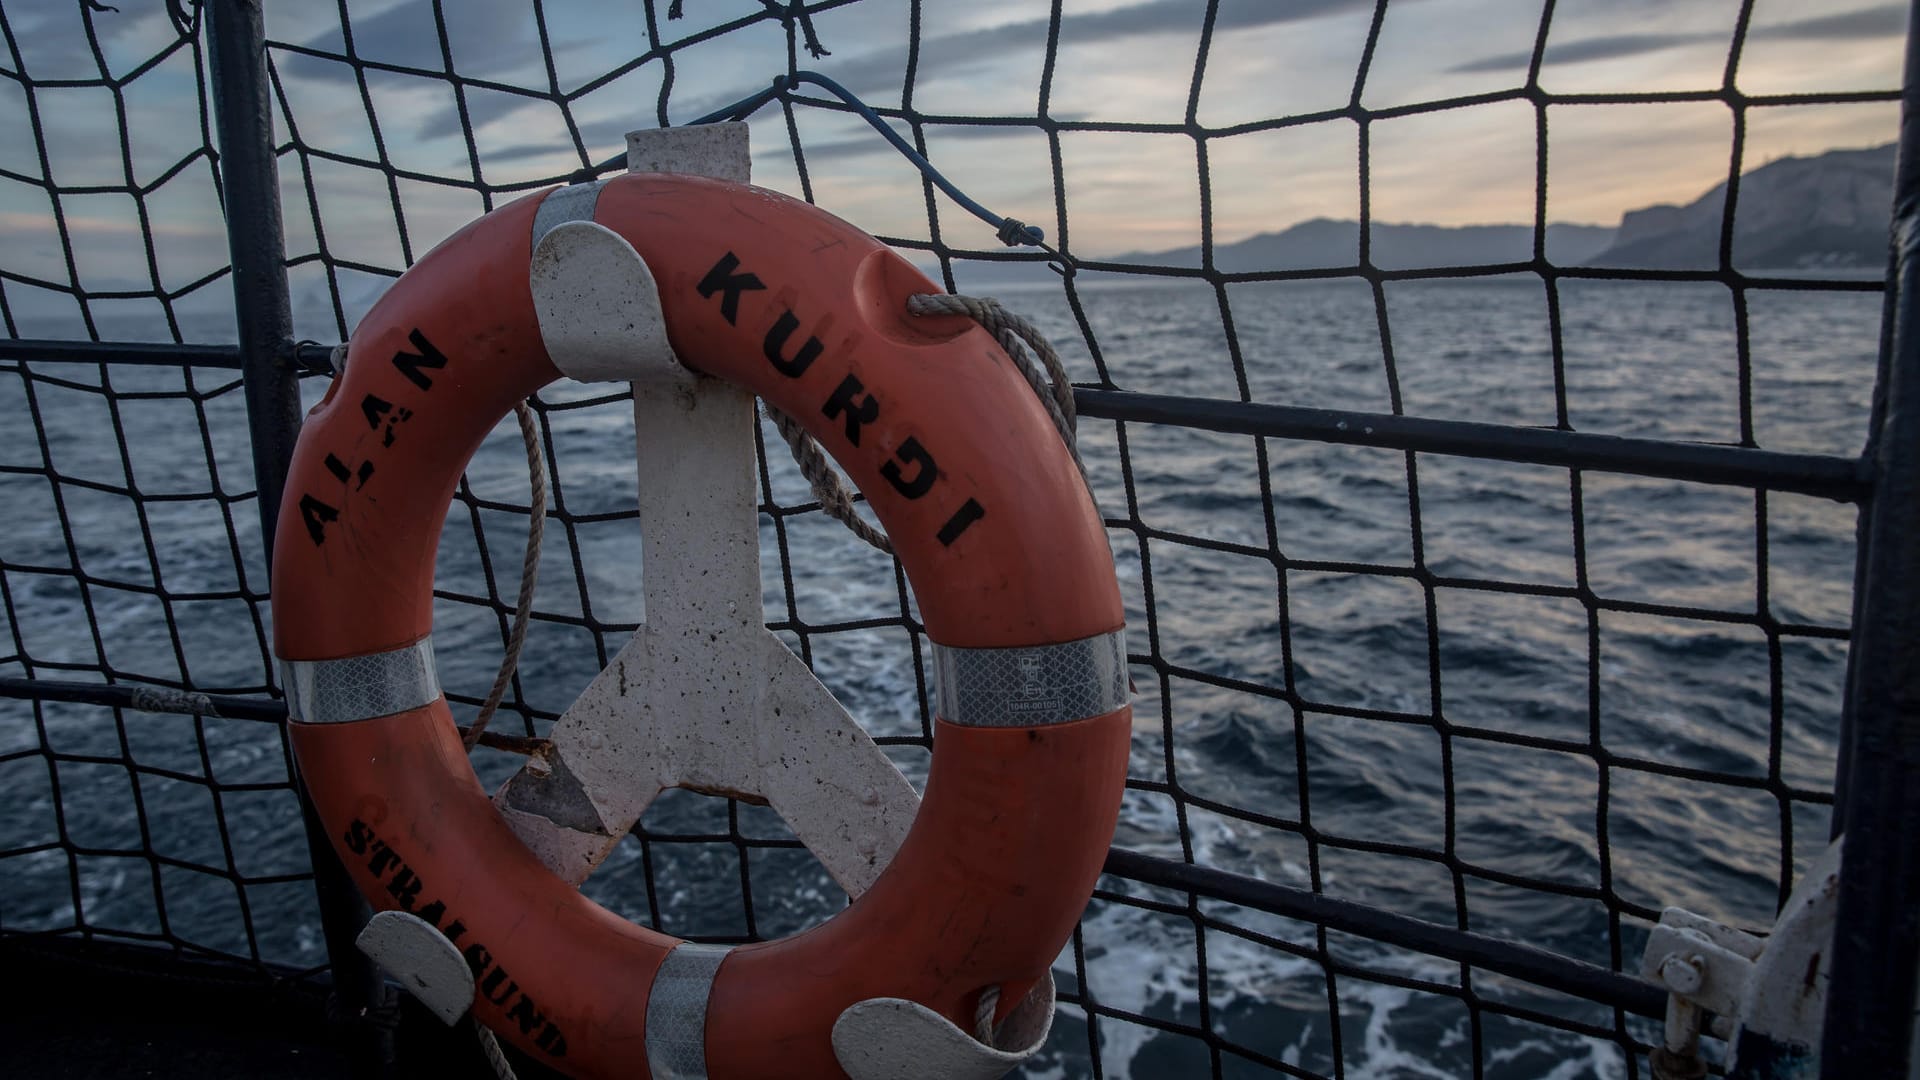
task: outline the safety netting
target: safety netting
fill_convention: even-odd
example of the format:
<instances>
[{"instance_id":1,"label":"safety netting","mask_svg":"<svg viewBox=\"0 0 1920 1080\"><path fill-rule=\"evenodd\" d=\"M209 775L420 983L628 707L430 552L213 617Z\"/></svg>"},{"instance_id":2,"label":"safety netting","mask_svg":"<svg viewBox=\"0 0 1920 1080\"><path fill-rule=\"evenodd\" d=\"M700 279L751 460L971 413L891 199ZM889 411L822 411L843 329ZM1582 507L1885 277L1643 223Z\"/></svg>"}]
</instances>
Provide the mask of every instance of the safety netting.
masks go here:
<instances>
[{"instance_id":1,"label":"safety netting","mask_svg":"<svg viewBox=\"0 0 1920 1080\"><path fill-rule=\"evenodd\" d=\"M1627 979L1664 905L1764 931L1802 869L1827 846L1853 594L1856 481L1879 337L1904 12L1746 1L1593 9L1548 1L928 3L921 0L347 3L269 9L267 54L295 338L335 344L402 270L455 228L524 192L616 172L626 131L740 114L752 124L754 182L810 200L887 240L950 291L997 296L1048 332L1082 390L1080 441L1126 595L1137 727L1115 858L1061 960L1054 1035L1023 1076L1641 1077L1659 1024ZM0 311L10 339L0 363L0 605L0 935L134 942L220 961L275 981L323 973L328 961L278 707L258 498L239 362L204 16L197 6L0 1ZM532 633L478 773L500 782L644 618L629 392L560 384L535 403L552 489ZM770 424L761 425L760 543L768 620L917 784L931 752L928 646L901 568L824 515ZM704 942L764 940L820 922L847 900L768 809L670 791L586 887L596 900L641 923ZM491 435L461 486L441 540L434 643L456 715L469 719L504 651L530 505L518 430ZM1006 245L872 129L865 109L974 200L1044 230L1049 249ZM325 391L324 350L289 348L309 403ZM1407 418L1441 421L1448 452L1407 444ZM1757 452L1714 474L1698 450ZM1128 394L1170 399L1143 420Z\"/></svg>"}]
</instances>

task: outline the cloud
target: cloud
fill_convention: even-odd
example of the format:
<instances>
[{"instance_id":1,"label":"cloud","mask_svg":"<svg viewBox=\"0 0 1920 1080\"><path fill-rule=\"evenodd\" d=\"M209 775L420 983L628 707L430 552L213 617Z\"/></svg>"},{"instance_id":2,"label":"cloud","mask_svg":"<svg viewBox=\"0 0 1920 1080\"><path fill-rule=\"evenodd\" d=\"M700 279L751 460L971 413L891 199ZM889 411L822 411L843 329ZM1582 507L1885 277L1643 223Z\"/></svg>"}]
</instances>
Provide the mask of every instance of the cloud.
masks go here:
<instances>
[{"instance_id":1,"label":"cloud","mask_svg":"<svg viewBox=\"0 0 1920 1080\"><path fill-rule=\"evenodd\" d=\"M525 65L540 52L521 0L463 0L457 21L450 16L447 28L454 60L463 75L497 77ZM350 23L358 58L437 72L445 66L430 0L409 0ZM1198 34L1202 10L1188 0L1151 0L1115 9L1062 16L1060 40L1079 45L1164 33ZM1050 20L1039 17L923 40L922 50L945 66L980 65L1046 40ZM1217 33L1308 20L1335 13L1371 9L1375 0L1294 0L1288 3L1223 3L1216 18ZM821 68L864 97L897 89L903 74L899 49L882 49L829 58ZM281 52L274 59L283 75L352 85L354 74L351 65L300 53ZM474 129L502 119L539 99L468 94L468 122ZM421 140L458 136L462 119L450 103L424 107L415 119L414 136ZM738 91L675 104L676 116L697 116L745 97L766 83L758 77ZM333 26L302 41L303 48L344 55L344 36ZM509 158L538 154L537 142L508 150ZM553 44L556 55L576 46ZM755 72L769 81L778 71Z\"/></svg>"},{"instance_id":2,"label":"cloud","mask_svg":"<svg viewBox=\"0 0 1920 1080\"><path fill-rule=\"evenodd\" d=\"M1550 45L1545 51L1545 62L1550 63L1576 63L1638 55L1705 41L1724 40L1722 35L1695 33L1671 33L1667 34L1627 34L1588 38L1561 45ZM1533 54L1529 51L1508 53L1480 59L1450 68L1449 73L1479 73L1504 71L1528 67Z\"/></svg>"},{"instance_id":3,"label":"cloud","mask_svg":"<svg viewBox=\"0 0 1920 1080\"><path fill-rule=\"evenodd\" d=\"M9 0L4 9L14 38L25 44L21 51L28 76L38 79L99 79L103 75L86 32L89 25L106 58L109 74L122 74L129 65L116 63L114 44L132 39L138 43L150 38L172 38L171 26L160 32L168 17L161 5L119 4L124 10L85 10L80 0Z\"/></svg>"},{"instance_id":4,"label":"cloud","mask_svg":"<svg viewBox=\"0 0 1920 1080\"><path fill-rule=\"evenodd\" d=\"M1065 16L1062 20L1062 36L1080 43L1140 34L1198 29L1197 6L1184 0L1151 0L1145 3L1093 13ZM1344 11L1374 8L1373 0L1297 0L1291 3L1234 4L1226 7L1216 16L1216 31L1222 31L1309 20ZM1036 19L1006 27L1044 36L1049 20Z\"/></svg>"},{"instance_id":5,"label":"cloud","mask_svg":"<svg viewBox=\"0 0 1920 1080\"><path fill-rule=\"evenodd\" d=\"M1197 34L1202 24L1201 8L1188 0L1149 0L1143 3L1097 12L1063 15L1060 27L1060 41L1077 45L1100 43L1128 37L1167 33ZM921 53L944 66L960 67L990 63L1012 52L1029 49L1048 38L1051 22L1046 18L1035 18L922 40ZM1216 18L1215 33L1310 20L1346 11L1373 9L1375 0L1292 0L1286 3L1270 2L1223 4ZM821 64L821 69L859 95L879 94L897 88L903 75L899 50L880 50L842 58L837 56ZM735 93L710 98L686 109L687 115L699 115L740 99L766 83L758 82Z\"/></svg>"},{"instance_id":6,"label":"cloud","mask_svg":"<svg viewBox=\"0 0 1920 1080\"><path fill-rule=\"evenodd\" d=\"M1755 28L1748 33L1749 39L1783 39L1801 41L1842 41L1865 40L1901 35L1906 28L1906 11L1898 5L1887 5ZM1677 32L1612 35L1588 38L1548 46L1543 57L1546 63L1579 63L1641 55L1692 44L1729 42L1724 33ZM1456 74L1510 71L1528 67L1532 58L1532 52L1513 52L1474 60L1448 69Z\"/></svg>"},{"instance_id":7,"label":"cloud","mask_svg":"<svg viewBox=\"0 0 1920 1080\"><path fill-rule=\"evenodd\" d=\"M457 9L449 12L447 27L450 51L462 73L484 76L525 64L530 55L538 55L521 0L463 0ZM369 16L350 19L355 55L360 59L437 71L445 66L431 0L409 0ZM281 61L283 68L301 76L352 81L351 67L312 59L295 53ZM337 25L312 36L300 45L321 52L345 54L345 38Z\"/></svg>"},{"instance_id":8,"label":"cloud","mask_svg":"<svg viewBox=\"0 0 1920 1080\"><path fill-rule=\"evenodd\" d=\"M593 162L604 160L616 147L624 148L626 132L652 126L636 115L611 117L577 122L578 130ZM565 130L556 126L540 141L521 143L485 150L483 156L488 165L561 154L567 155L573 162L566 167L570 169L579 166L572 142ZM467 163L463 155L459 160L461 167ZM535 99L526 99L523 104Z\"/></svg>"},{"instance_id":9,"label":"cloud","mask_svg":"<svg viewBox=\"0 0 1920 1080\"><path fill-rule=\"evenodd\" d=\"M463 0L457 10L447 9L447 51L461 75L498 79L526 66L542 52L523 0ZM350 22L356 58L439 73L447 65L430 0L411 0ZM356 82L351 64L298 53L278 53L274 61L283 75L350 85ZM478 129L542 99L507 94L470 92L467 96L467 124ZM460 135L464 126L458 110L452 103L424 107L414 118L414 137L422 141ZM337 25L309 37L301 47L345 57L345 38ZM576 46L549 41L557 58Z\"/></svg>"},{"instance_id":10,"label":"cloud","mask_svg":"<svg viewBox=\"0 0 1920 1080\"><path fill-rule=\"evenodd\" d=\"M467 116L466 123L476 130L546 99L494 92L480 93L469 90L465 99ZM460 135L465 128L457 107L440 107L432 110L420 118L415 130L416 138L423 140ZM564 131L555 131L556 138L564 138Z\"/></svg>"},{"instance_id":11,"label":"cloud","mask_svg":"<svg viewBox=\"0 0 1920 1080\"><path fill-rule=\"evenodd\" d=\"M840 160L871 156L897 156L898 150L862 122L847 137L802 143L808 162ZM1020 125L930 124L927 131L934 142L943 144L958 140L979 140L1033 135L1037 129ZM560 154L572 155L573 148L562 132L556 131L548 141L523 143L488 151L485 156L489 164ZM633 118L617 117L579 124L582 138L589 148L624 144L625 134L637 126ZM895 129L911 143L911 133L896 122ZM1080 119L1079 114L1057 114L1055 119L1068 120Z\"/></svg>"},{"instance_id":12,"label":"cloud","mask_svg":"<svg viewBox=\"0 0 1920 1080\"><path fill-rule=\"evenodd\" d=\"M1903 6L1890 4L1753 29L1748 37L1802 40L1857 40L1903 35L1907 26L1907 12Z\"/></svg>"},{"instance_id":13,"label":"cloud","mask_svg":"<svg viewBox=\"0 0 1920 1080\"><path fill-rule=\"evenodd\" d=\"M802 143L805 156L811 162L861 157L871 155L898 155L898 150L877 133L864 125L850 137L828 141ZM1038 130L1029 126L960 124L928 125L927 130L933 142L942 144L952 141L1033 136ZM896 124L896 130L911 143L911 133ZM1054 119L1067 120L1079 119L1078 115L1056 115Z\"/></svg>"}]
</instances>

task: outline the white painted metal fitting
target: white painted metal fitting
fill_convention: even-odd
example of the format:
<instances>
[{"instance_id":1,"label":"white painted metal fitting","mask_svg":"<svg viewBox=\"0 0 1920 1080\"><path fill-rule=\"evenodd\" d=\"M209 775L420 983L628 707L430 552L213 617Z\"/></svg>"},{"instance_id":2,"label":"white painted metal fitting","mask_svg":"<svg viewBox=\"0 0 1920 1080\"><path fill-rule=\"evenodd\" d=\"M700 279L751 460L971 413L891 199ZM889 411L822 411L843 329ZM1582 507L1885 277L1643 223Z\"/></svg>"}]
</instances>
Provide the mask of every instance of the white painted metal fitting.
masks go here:
<instances>
[{"instance_id":1,"label":"white painted metal fitting","mask_svg":"<svg viewBox=\"0 0 1920 1080\"><path fill-rule=\"evenodd\" d=\"M983 1044L945 1018L915 1002L892 998L868 999L845 1009L832 1030L835 1055L852 1080L914 1080L936 1077L946 1080L994 1080L1037 1051L1049 1035L1055 1004L1055 988L1050 972L996 1029L992 1046Z\"/></svg>"},{"instance_id":2,"label":"white painted metal fitting","mask_svg":"<svg viewBox=\"0 0 1920 1080\"><path fill-rule=\"evenodd\" d=\"M1717 1014L1711 1030L1736 1044L1736 1059L1729 1073L1739 1072L1741 1046L1751 1053L1781 1055L1816 1072L1837 910L1837 892L1843 845L1838 840L1810 867L1782 909L1769 935L1762 938L1673 907L1665 910L1649 938L1640 973L1667 989L1681 1008L1669 1007L1667 1042L1671 1050L1688 1035L1675 1025L1698 1031L1698 1009ZM1756 1076L1765 1063L1748 1063ZM1743 1032L1761 1037L1743 1041Z\"/></svg>"},{"instance_id":3,"label":"white painted metal fitting","mask_svg":"<svg viewBox=\"0 0 1920 1080\"><path fill-rule=\"evenodd\" d=\"M1688 996L1698 993L1704 981L1703 961L1698 955L1684 958L1678 955L1669 955L1662 965L1659 972L1662 983L1673 993Z\"/></svg>"},{"instance_id":4,"label":"white painted metal fitting","mask_svg":"<svg viewBox=\"0 0 1920 1080\"><path fill-rule=\"evenodd\" d=\"M1732 1015L1764 941L1678 908L1668 908L1654 928L1643 955L1641 974L1712 1013Z\"/></svg>"},{"instance_id":5,"label":"white painted metal fitting","mask_svg":"<svg viewBox=\"0 0 1920 1080\"><path fill-rule=\"evenodd\" d=\"M528 764L496 794L495 803L512 829L554 874L578 885L616 848L660 791L672 786L763 801L777 811L850 897L869 889L899 848L917 811L918 797L906 779L796 655L765 628L760 579L753 397L730 384L691 374L671 354L652 273L629 242L589 219L596 199L578 194L544 220L530 269L542 336L557 367L574 378L633 381L645 608L643 625L554 725L548 756ZM920 1004L890 997L859 1002L843 1011L831 1034L836 1055L854 1080L914 1077L988 1078L1000 1076L1044 1044L1054 1012L1054 986L1049 973L984 1043ZM748 179L746 126L730 124L629 134L629 169L697 174L744 182Z\"/></svg>"},{"instance_id":6,"label":"white painted metal fitting","mask_svg":"<svg viewBox=\"0 0 1920 1080\"><path fill-rule=\"evenodd\" d=\"M530 284L543 344L563 375L584 382L623 381L691 376L674 355L667 337L656 281L649 267L625 238L592 220L565 220L549 228L535 243L530 269Z\"/></svg>"},{"instance_id":7,"label":"white painted metal fitting","mask_svg":"<svg viewBox=\"0 0 1920 1080\"><path fill-rule=\"evenodd\" d=\"M356 939L356 946L446 1025L453 1025L469 1010L474 998L474 977L460 950L429 922L407 912L383 911L374 915Z\"/></svg>"},{"instance_id":8,"label":"white painted metal fitting","mask_svg":"<svg viewBox=\"0 0 1920 1080\"><path fill-rule=\"evenodd\" d=\"M661 790L676 787L763 800L779 812L842 887L855 896L869 887L897 849L917 809L917 797L906 780L799 659L766 629L760 589L753 397L726 383L692 375L671 356L652 273L628 242L591 220L550 221L534 252L534 291L543 337L557 366L572 377L633 380L646 608L643 627L556 723L547 771L524 769L495 798L510 826L555 873L577 884L605 859ZM750 173L745 124L635 132L628 137L630 170L703 175L745 183ZM590 215L595 201L581 195L563 212Z\"/></svg>"}]
</instances>

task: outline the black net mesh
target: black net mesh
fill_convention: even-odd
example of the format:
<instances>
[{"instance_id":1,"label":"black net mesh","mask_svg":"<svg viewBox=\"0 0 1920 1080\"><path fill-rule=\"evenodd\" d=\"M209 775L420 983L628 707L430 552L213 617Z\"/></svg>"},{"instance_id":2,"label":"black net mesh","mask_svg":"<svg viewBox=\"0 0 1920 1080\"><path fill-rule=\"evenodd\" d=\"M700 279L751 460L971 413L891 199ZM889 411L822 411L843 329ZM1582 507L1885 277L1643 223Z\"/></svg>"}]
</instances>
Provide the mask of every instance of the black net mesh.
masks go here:
<instances>
[{"instance_id":1,"label":"black net mesh","mask_svg":"<svg viewBox=\"0 0 1920 1080\"><path fill-rule=\"evenodd\" d=\"M339 342L392 278L451 230L520 192L603 172L627 129L686 122L809 66L842 81L971 196L1043 227L1074 273L1003 247L830 95L787 87L753 113L755 181L815 201L893 243L957 292L994 293L1044 327L1086 388L1343 410L1335 443L1083 416L1080 437L1127 597L1138 722L1117 849L1234 874L1257 888L1238 903L1145 874L1106 876L1057 969L1062 1001L1051 1042L1025 1075L1642 1077L1657 1028L1605 994L1559 993L1364 926L1369 911L1534 945L1600 970L1635 971L1648 927L1668 903L1760 930L1828 835L1853 579L1853 507L1809 494L1392 448L1367 418L1406 416L1832 456L1856 454L1865 431L1883 288L1877 265L1848 270L1862 231L1883 249L1892 153L1860 153L1856 201L1816 222L1803 250L1781 248L1793 181L1775 160L1894 138L1902 16L1881 7L1811 17L1790 3L1679 4L1631 34L1612 16L1490 2L1465 31L1445 4L938 5L894 0L598 5L408 2L273 9L268 51L296 338ZM274 979L326 966L285 740L273 723L67 701L28 681L80 681L264 699L275 692L253 466L232 346L147 357L128 347L50 359L59 342L229 342L234 329L205 48L191 9L0 2L0 313L14 342L0 368L4 669L24 698L0 704L0 932L128 939L234 960ZM496 731L537 738L642 620L628 393L556 385L535 405L553 487L534 628ZM762 425L761 544L769 622L918 783L931 742L926 642L900 568L825 518L769 425ZM846 900L769 810L669 792L587 889L615 911L680 936L733 942L786 934L828 916ZM435 644L456 714L469 719L502 654L529 505L517 434L508 422L474 459L442 537ZM1355 902L1344 931L1289 906L1303 893ZM493 784L519 759L482 748L475 766Z\"/></svg>"},{"instance_id":2,"label":"black net mesh","mask_svg":"<svg viewBox=\"0 0 1920 1080\"><path fill-rule=\"evenodd\" d=\"M230 356L215 367L24 363L12 352L3 366L8 422L0 474L10 523L0 556L0 595L7 621L7 674L29 679L86 680L262 697L273 689L267 646L267 593L244 404ZM305 847L256 841L299 819L284 740L275 726L39 699L7 702L0 726L0 924L7 933L53 933L149 942L285 970L321 966ZM0 313L10 337L170 342L231 339L233 303L219 218L218 180L203 87L205 50L165 16L95 23L75 5L27 4L0 9L7 51L0 86L0 192L7 235L0 264Z\"/></svg>"}]
</instances>

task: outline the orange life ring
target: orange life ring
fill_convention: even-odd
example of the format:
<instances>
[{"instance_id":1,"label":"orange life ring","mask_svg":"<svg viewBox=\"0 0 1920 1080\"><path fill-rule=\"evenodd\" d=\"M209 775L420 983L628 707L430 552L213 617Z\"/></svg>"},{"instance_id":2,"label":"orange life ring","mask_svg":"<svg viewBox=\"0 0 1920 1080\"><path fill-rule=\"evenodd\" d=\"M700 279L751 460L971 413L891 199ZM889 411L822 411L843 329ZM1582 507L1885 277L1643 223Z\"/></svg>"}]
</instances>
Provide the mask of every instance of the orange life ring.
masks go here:
<instances>
[{"instance_id":1,"label":"orange life ring","mask_svg":"<svg viewBox=\"0 0 1920 1080\"><path fill-rule=\"evenodd\" d=\"M1121 601L1102 524L1071 458L1012 362L986 332L964 318L908 316L906 298L938 288L885 245L820 209L764 190L703 178L638 174L605 181L579 214L621 234L653 269L673 350L691 368L751 390L807 426L851 476L893 539L939 659L966 674L984 664L1086 663L1104 672L1073 701L966 716L965 686L945 685L924 801L901 849L873 887L825 924L784 939L709 954L684 950L668 971L708 979L703 1031L649 1031L650 992L681 941L621 920L549 873L505 825L476 779L434 678L430 641L435 547L459 476L484 437L515 403L559 376L542 343L529 284L529 261L550 189L497 209L448 238L394 284L352 336L351 364L305 421L289 478L272 569L275 647L289 688L292 746L319 815L369 901L421 915L461 949L477 977L476 1016L526 1051L577 1077L631 1076L658 1040L692 1038L711 1077L839 1076L829 1032L842 1009L885 996L920 1002L967 1029L984 989L998 986L1003 1018L1059 955L1092 891L1115 826L1129 751Z\"/></svg>"}]
</instances>

